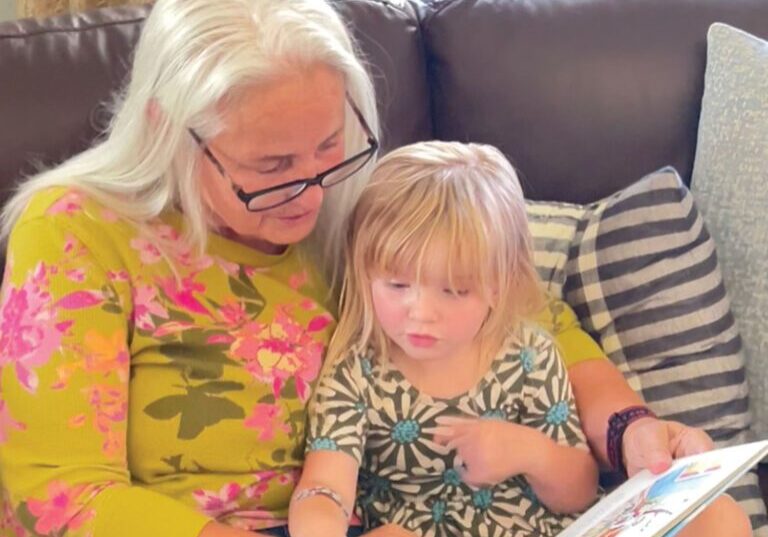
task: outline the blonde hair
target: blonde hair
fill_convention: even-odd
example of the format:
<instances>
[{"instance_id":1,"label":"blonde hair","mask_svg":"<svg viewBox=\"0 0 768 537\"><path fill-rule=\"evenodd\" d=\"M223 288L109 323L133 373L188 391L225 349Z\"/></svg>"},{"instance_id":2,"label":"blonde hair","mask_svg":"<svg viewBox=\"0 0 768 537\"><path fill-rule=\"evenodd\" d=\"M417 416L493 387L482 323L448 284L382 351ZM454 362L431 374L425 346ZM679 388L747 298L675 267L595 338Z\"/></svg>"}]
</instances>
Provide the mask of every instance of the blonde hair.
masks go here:
<instances>
[{"instance_id":1,"label":"blonde hair","mask_svg":"<svg viewBox=\"0 0 768 537\"><path fill-rule=\"evenodd\" d=\"M499 150L487 145L446 142L424 142L403 147L390 153L379 161L354 211L346 245L346 272L342 289L340 322L331 343L326 363L329 368L352 349L363 350L371 346L384 361L388 356L388 340L376 322L371 291L372 275L399 271L404 267L416 267L417 275L435 247L445 247L449 280L459 273L472 276L474 288L486 291L491 310L479 334L482 359L490 361L506 339L516 331L521 321L537 312L543 304L542 287L534 265L523 193L515 170Z\"/></svg>"},{"instance_id":2,"label":"blonde hair","mask_svg":"<svg viewBox=\"0 0 768 537\"><path fill-rule=\"evenodd\" d=\"M288 70L320 62L344 75L347 93L358 106L375 133L379 132L373 87L350 36L338 14L323 0L157 0L148 16L135 51L130 80L113 104L114 115L102 139L89 149L58 166L33 176L22 184L3 210L0 236L5 240L32 197L39 191L56 186L72 186L88 194L140 227L171 207L180 207L185 219L185 238L201 252L205 249L208 230L212 225L206 212L197 178L201 152L187 129L193 129L206 139L222 131L222 108L235 105L242 89L272 80ZM345 222L370 171L370 165L356 177L329 190L316 229L309 241L328 275L339 273ZM348 156L366 147L366 139L353 113L346 114L345 139ZM154 106L159 114L147 113Z\"/></svg>"}]
</instances>

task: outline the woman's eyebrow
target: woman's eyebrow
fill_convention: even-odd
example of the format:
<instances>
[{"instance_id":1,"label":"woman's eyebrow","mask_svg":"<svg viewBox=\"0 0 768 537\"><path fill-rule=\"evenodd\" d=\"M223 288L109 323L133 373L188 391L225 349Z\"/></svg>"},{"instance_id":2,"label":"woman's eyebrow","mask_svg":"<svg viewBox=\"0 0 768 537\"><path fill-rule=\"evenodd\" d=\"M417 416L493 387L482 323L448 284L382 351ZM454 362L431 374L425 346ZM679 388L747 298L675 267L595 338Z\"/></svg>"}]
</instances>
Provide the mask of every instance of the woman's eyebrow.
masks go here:
<instances>
[{"instance_id":1,"label":"woman's eyebrow","mask_svg":"<svg viewBox=\"0 0 768 537\"><path fill-rule=\"evenodd\" d=\"M252 161L255 164L275 164L284 161L288 159L292 159L296 157L296 153L290 153L286 154L280 154L266 155L258 158ZM344 127L342 126L321 142L318 147L325 145L343 132Z\"/></svg>"}]
</instances>

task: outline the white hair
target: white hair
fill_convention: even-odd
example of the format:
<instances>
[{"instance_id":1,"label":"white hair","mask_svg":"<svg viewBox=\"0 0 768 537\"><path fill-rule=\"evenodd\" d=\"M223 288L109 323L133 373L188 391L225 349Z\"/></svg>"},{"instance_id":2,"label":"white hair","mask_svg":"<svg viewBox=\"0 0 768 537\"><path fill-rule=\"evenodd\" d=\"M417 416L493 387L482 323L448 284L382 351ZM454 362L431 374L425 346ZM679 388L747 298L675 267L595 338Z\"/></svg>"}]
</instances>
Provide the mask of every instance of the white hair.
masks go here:
<instances>
[{"instance_id":1,"label":"white hair","mask_svg":"<svg viewBox=\"0 0 768 537\"><path fill-rule=\"evenodd\" d=\"M40 173L25 181L3 209L0 233L5 240L32 197L41 190L55 186L71 186L89 194L125 218L141 226L171 207L179 207L184 214L187 240L201 251L205 248L209 224L197 176L201 153L187 129L193 129L206 139L222 131L222 109L237 102L239 90L268 81L289 68L321 63L344 75L347 93L360 109L375 134L379 130L372 84L342 19L325 0L157 0L147 18L135 52L130 79L113 104L114 115L103 137L90 148L56 167ZM328 275L338 275L341 270L341 249L347 218L371 170L368 165L356 179L344 182L328 191L316 229L304 246L310 246ZM365 147L365 137L354 114L347 113L345 130L346 152L351 155ZM158 107L158 114L148 113L150 107Z\"/></svg>"}]
</instances>

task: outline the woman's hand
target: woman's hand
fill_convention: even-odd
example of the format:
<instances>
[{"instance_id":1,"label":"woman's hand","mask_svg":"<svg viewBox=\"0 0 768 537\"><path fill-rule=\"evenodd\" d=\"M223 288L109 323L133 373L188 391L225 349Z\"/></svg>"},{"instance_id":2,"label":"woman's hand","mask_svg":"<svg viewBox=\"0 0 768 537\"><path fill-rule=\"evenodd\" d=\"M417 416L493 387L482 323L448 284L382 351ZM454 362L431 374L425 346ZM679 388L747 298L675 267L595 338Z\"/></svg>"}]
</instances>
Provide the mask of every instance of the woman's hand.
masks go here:
<instances>
[{"instance_id":1,"label":"woman's hand","mask_svg":"<svg viewBox=\"0 0 768 537\"><path fill-rule=\"evenodd\" d=\"M546 439L540 432L528 427L496 419L449 417L438 417L436 421L438 426L433 430L435 442L456 451L459 458L463 464L461 472L462 481L475 487L494 485L516 475L528 472L531 461L538 457L530 457L533 452L543 456L542 445Z\"/></svg>"},{"instance_id":2,"label":"woman's hand","mask_svg":"<svg viewBox=\"0 0 768 537\"><path fill-rule=\"evenodd\" d=\"M678 422L664 420L653 418L642 418L631 423L625 430L622 444L624 460L628 475L631 476L643 469L648 469L655 474L659 474L667 470L674 459L711 450L713 446L712 440L703 430L687 426Z\"/></svg>"}]
</instances>

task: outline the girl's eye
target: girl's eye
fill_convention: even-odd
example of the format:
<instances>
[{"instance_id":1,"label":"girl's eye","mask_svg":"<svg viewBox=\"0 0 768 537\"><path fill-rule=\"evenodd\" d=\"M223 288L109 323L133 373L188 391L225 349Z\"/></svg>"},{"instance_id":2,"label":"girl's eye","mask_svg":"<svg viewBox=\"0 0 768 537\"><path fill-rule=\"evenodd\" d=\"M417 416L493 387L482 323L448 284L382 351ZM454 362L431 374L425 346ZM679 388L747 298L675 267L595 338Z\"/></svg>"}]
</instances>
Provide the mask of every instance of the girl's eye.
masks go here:
<instances>
[{"instance_id":1,"label":"girl's eye","mask_svg":"<svg viewBox=\"0 0 768 537\"><path fill-rule=\"evenodd\" d=\"M407 283L398 281L390 281L386 284L392 289L400 290L402 289L406 289L410 286Z\"/></svg>"},{"instance_id":2,"label":"girl's eye","mask_svg":"<svg viewBox=\"0 0 768 537\"><path fill-rule=\"evenodd\" d=\"M457 297L464 297L468 295L470 290L466 289L453 289L447 288L443 290L446 294Z\"/></svg>"}]
</instances>

